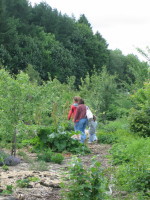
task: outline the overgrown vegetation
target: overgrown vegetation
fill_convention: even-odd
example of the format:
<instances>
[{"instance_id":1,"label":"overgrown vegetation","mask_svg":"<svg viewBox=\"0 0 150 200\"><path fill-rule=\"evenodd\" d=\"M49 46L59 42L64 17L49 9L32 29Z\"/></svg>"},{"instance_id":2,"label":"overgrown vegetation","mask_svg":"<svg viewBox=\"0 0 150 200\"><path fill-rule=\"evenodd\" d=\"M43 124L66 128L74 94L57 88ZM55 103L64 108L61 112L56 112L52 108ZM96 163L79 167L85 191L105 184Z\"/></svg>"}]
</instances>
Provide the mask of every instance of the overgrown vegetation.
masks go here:
<instances>
[{"instance_id":1,"label":"overgrown vegetation","mask_svg":"<svg viewBox=\"0 0 150 200\"><path fill-rule=\"evenodd\" d=\"M103 143L112 144L112 147L110 151L110 157L112 161L113 167L114 173L113 171L114 178L112 182L115 186L114 190L121 191L126 191L126 199L130 198L131 200L135 196L136 198L149 199L150 179L150 161L149 157L150 153L150 137L145 138L140 136L132 132L129 133L129 125L130 121L120 119L116 124L116 121L112 122L104 126L101 131L98 132L98 142ZM128 128L124 129L124 127L128 127ZM117 125L119 122L120 126Z\"/></svg>"},{"instance_id":2,"label":"overgrown vegetation","mask_svg":"<svg viewBox=\"0 0 150 200\"><path fill-rule=\"evenodd\" d=\"M124 56L120 50L108 50L107 42L98 32L94 34L90 24L85 15L81 15L78 20L69 17L60 13L55 9L54 10L47 4L43 2L32 7L27 0L18 1L10 0L2 0L0 3L0 52L0 147L0 164L3 170L9 170L8 166L19 164L20 160L16 156L17 150L19 149L18 155L31 165L30 168L34 170L48 170L47 162L53 162L61 164L64 158L62 155L69 151L71 154L84 155L90 152L89 148L71 137L75 134L73 127L73 122L67 120L68 112L73 96L81 96L96 116L98 121L98 127L97 132L98 142L112 145L110 153L110 157L112 164L112 168L109 172L113 177L114 190L119 191L126 191L126 199L134 199L134 194L136 199L148 199L150 196L150 161L149 157L150 153L150 68L149 64L150 56L150 50L147 46L147 52L138 49L147 59L148 62L141 62L135 55L130 55ZM71 177L66 198L74 199L75 198L79 199L79 194L85 199L104 199L106 194L102 183L105 179L100 169L99 164L95 163L86 172L80 160L76 160L74 167L70 168ZM25 148L32 152L37 153L38 160L31 160L21 149ZM13 185L8 185L1 193L9 194L13 192ZM28 185L29 180L21 180L17 184ZM5 153L4 148L9 148L10 154ZM82 175L78 178L78 173Z\"/></svg>"},{"instance_id":3,"label":"overgrown vegetation","mask_svg":"<svg viewBox=\"0 0 150 200\"><path fill-rule=\"evenodd\" d=\"M93 158L91 166L88 166L88 168L84 168L84 166L82 162L79 158L75 157L74 157L70 165L72 166L69 169L69 177L67 177L67 183L62 184L63 190L62 194L63 198L63 199L68 200L80 199L85 200L101 200L106 198L107 197L106 193L107 189L107 181L105 177L100 163L98 162Z\"/></svg>"}]
</instances>

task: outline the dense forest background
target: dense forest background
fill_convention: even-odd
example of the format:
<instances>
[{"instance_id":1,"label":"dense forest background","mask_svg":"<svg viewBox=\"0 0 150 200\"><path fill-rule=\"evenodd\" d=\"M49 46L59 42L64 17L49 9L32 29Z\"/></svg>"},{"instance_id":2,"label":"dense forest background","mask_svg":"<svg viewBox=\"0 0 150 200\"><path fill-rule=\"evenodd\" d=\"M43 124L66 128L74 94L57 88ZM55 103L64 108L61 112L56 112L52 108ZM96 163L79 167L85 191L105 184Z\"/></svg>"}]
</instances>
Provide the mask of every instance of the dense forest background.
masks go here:
<instances>
[{"instance_id":1,"label":"dense forest background","mask_svg":"<svg viewBox=\"0 0 150 200\"><path fill-rule=\"evenodd\" d=\"M67 82L68 77L72 76L76 76L75 84L77 88L81 82L81 78L84 79L87 74L92 75L93 71L100 72L102 71L103 66L105 66L110 74L113 75L117 74L117 79L118 83L122 82L134 83L136 78L131 68L137 66L144 71L147 67L147 63L141 61L134 55L130 55L124 56L120 50L110 50L106 41L99 32L93 33L92 26L84 14L78 19L64 15L57 11L57 9L52 9L51 6L43 2L32 7L28 0L0 0L0 62L2 66L12 74L17 74L21 71L26 71L29 75L31 80L37 80L40 84L44 81L56 78L62 83Z\"/></svg>"}]
</instances>

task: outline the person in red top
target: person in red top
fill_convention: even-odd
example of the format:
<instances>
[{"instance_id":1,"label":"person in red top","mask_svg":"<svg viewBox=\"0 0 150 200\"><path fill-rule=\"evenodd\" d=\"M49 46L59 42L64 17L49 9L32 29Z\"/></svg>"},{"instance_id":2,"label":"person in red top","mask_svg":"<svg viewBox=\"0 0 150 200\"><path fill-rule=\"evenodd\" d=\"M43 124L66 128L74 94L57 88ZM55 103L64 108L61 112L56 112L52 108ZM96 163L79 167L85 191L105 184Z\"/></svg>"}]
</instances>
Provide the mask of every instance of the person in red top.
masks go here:
<instances>
[{"instance_id":1,"label":"person in red top","mask_svg":"<svg viewBox=\"0 0 150 200\"><path fill-rule=\"evenodd\" d=\"M74 122L74 117L76 113L77 108L79 100L82 99L78 96L76 96L73 98L74 102L71 106L68 114L68 120L70 120L72 118Z\"/></svg>"},{"instance_id":2,"label":"person in red top","mask_svg":"<svg viewBox=\"0 0 150 200\"><path fill-rule=\"evenodd\" d=\"M87 107L86 109L86 105L84 105L84 101L85 100L81 99L79 100L79 104L77 108L75 116L74 115L75 129L76 131L80 131L81 133L81 143L85 143L84 142L86 138L85 130L87 123L88 119L87 121L86 111Z\"/></svg>"},{"instance_id":3,"label":"person in red top","mask_svg":"<svg viewBox=\"0 0 150 200\"><path fill-rule=\"evenodd\" d=\"M76 115L76 111L78 104L78 103L81 98L78 96L76 96L73 98L74 102L71 106L68 114L68 119L69 121L72 117L74 120L75 113Z\"/></svg>"}]
</instances>

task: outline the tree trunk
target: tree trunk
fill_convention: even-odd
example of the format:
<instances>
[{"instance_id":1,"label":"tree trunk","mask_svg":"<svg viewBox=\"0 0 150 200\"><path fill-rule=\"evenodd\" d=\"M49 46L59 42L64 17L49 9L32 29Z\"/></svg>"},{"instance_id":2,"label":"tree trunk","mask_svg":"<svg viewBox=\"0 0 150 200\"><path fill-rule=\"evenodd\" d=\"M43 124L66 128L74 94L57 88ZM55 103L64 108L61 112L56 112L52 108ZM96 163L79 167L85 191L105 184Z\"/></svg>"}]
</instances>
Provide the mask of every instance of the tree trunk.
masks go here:
<instances>
[{"instance_id":1,"label":"tree trunk","mask_svg":"<svg viewBox=\"0 0 150 200\"><path fill-rule=\"evenodd\" d=\"M12 146L11 155L15 157L16 155L16 136L18 131L19 130L15 129L14 134L12 140Z\"/></svg>"}]
</instances>

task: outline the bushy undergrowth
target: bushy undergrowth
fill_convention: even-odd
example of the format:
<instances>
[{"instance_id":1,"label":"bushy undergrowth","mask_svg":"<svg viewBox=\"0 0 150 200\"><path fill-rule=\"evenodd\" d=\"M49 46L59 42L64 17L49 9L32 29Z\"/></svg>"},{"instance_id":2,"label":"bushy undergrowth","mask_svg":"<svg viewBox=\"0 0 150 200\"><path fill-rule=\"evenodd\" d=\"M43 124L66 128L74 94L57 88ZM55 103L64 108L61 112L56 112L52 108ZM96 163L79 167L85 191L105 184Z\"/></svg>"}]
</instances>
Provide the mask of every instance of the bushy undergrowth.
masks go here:
<instances>
[{"instance_id":1,"label":"bushy undergrowth","mask_svg":"<svg viewBox=\"0 0 150 200\"><path fill-rule=\"evenodd\" d=\"M112 144L117 143L118 139L117 135L112 134L114 133L110 133L102 132L101 130L101 132L97 134L98 142L99 143L108 144Z\"/></svg>"},{"instance_id":2,"label":"bushy undergrowth","mask_svg":"<svg viewBox=\"0 0 150 200\"><path fill-rule=\"evenodd\" d=\"M117 165L115 177L116 177L116 184L121 190L125 190L129 192L142 192L146 195L150 195L149 191L150 187L150 156L149 158L150 152L150 138L146 138L148 139L142 138L135 139L129 140L124 143L116 144L112 147L111 151L113 162L113 164Z\"/></svg>"},{"instance_id":3,"label":"bushy undergrowth","mask_svg":"<svg viewBox=\"0 0 150 200\"><path fill-rule=\"evenodd\" d=\"M150 155L150 139L138 138L140 139L135 139L129 140L125 142L113 145L111 152L114 164L121 164L127 162L135 162L141 158L146 160L149 159L148 155Z\"/></svg>"},{"instance_id":4,"label":"bushy undergrowth","mask_svg":"<svg viewBox=\"0 0 150 200\"><path fill-rule=\"evenodd\" d=\"M134 108L132 108L130 113L131 113L129 117L131 130L136 134L137 133L140 135L145 137L150 136L150 82L148 81L149 82L145 82L143 88L142 88L138 90L132 95L132 99L134 102Z\"/></svg>"},{"instance_id":5,"label":"bushy undergrowth","mask_svg":"<svg viewBox=\"0 0 150 200\"><path fill-rule=\"evenodd\" d=\"M39 153L37 156L38 156L38 160L42 160L46 162L52 162L56 163L61 164L64 159L63 155L59 153L55 153L50 150L52 149L48 149L44 151Z\"/></svg>"},{"instance_id":6,"label":"bushy undergrowth","mask_svg":"<svg viewBox=\"0 0 150 200\"><path fill-rule=\"evenodd\" d=\"M99 130L97 132L98 141L99 143L112 144L118 143L125 140L125 141L129 139L129 137L131 138L135 137L130 133L129 126L128 122L126 118L120 118L114 121L107 122L106 124L100 124L99 126Z\"/></svg>"},{"instance_id":7,"label":"bushy undergrowth","mask_svg":"<svg viewBox=\"0 0 150 200\"><path fill-rule=\"evenodd\" d=\"M135 132L135 133L139 133L137 134L145 137L150 136L150 110L147 109L146 111L144 110L137 110L133 109L132 111L129 120L130 118L130 126L131 130Z\"/></svg>"},{"instance_id":8,"label":"bushy undergrowth","mask_svg":"<svg viewBox=\"0 0 150 200\"><path fill-rule=\"evenodd\" d=\"M130 132L130 129L128 121L126 117L124 118L119 118L113 121L106 121L106 123L104 124L99 124L99 129L103 131L103 132L110 133L114 133L119 130L126 130L126 132Z\"/></svg>"},{"instance_id":9,"label":"bushy undergrowth","mask_svg":"<svg viewBox=\"0 0 150 200\"><path fill-rule=\"evenodd\" d=\"M30 140L23 141L23 142L33 145L35 150L40 150L44 148L46 149L49 148L53 151L56 152L61 152L66 151L77 154L83 154L90 153L90 151L88 147L86 145L82 144L77 140L71 138L74 134L78 134L76 132L72 131L73 132L68 131L64 131L61 129L54 129L51 127L45 127L47 128L42 128L38 130L38 133L36 137Z\"/></svg>"},{"instance_id":10,"label":"bushy undergrowth","mask_svg":"<svg viewBox=\"0 0 150 200\"><path fill-rule=\"evenodd\" d=\"M111 155L112 163L114 167L114 176L115 184L118 190L130 192L133 194L135 193L139 199L148 199L150 194L150 156L149 158L150 152L150 138L143 138L138 135L131 132L129 128L129 124L127 119L119 119L115 121L102 126L101 127L97 134L98 140L99 143L103 143L112 144L112 147L110 151ZM130 198L132 199L132 194Z\"/></svg>"},{"instance_id":11,"label":"bushy undergrowth","mask_svg":"<svg viewBox=\"0 0 150 200\"><path fill-rule=\"evenodd\" d=\"M105 199L106 195L107 186L107 182L102 169L101 166L101 164L93 159L92 161L92 165L87 168L84 168L84 166L80 159L79 159L76 157L74 157L70 165L69 172L69 173L67 177L67 183L66 181L63 185L62 183L63 190L62 195L64 200L90 200L101 200ZM69 181L68 179L69 177Z\"/></svg>"},{"instance_id":12,"label":"bushy undergrowth","mask_svg":"<svg viewBox=\"0 0 150 200\"><path fill-rule=\"evenodd\" d=\"M149 169L150 164L145 160L141 160L144 162L139 161L135 163L126 163L122 165L119 166L116 171L116 179L117 179L116 183L118 187L122 190L125 190L129 192L143 192L148 194L146 195L150 195L150 190L149 192L150 186L150 167Z\"/></svg>"}]
</instances>

